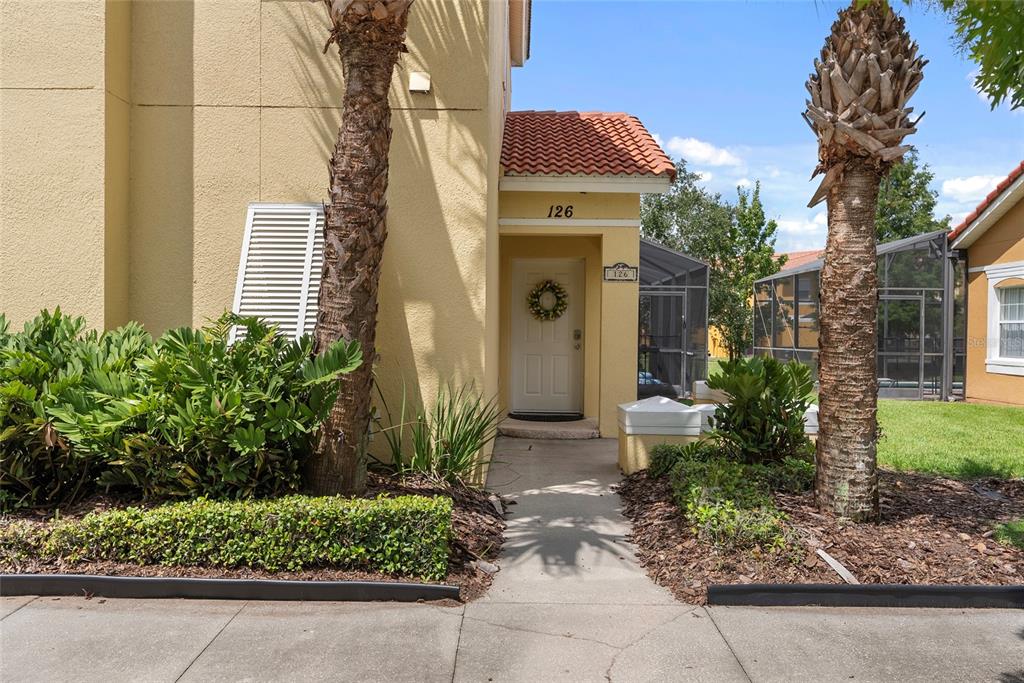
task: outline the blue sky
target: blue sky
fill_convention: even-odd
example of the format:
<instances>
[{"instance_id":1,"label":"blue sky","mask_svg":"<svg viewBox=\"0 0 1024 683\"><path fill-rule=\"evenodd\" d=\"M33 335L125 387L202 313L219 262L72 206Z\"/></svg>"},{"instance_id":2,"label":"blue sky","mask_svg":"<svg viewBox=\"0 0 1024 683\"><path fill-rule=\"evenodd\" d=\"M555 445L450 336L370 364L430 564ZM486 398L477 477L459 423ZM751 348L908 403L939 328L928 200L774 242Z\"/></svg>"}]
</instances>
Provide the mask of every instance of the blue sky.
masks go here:
<instances>
[{"instance_id":1,"label":"blue sky","mask_svg":"<svg viewBox=\"0 0 1024 683\"><path fill-rule=\"evenodd\" d=\"M824 207L805 208L816 184L807 181L817 158L813 135L800 116L806 94L803 83L838 10L845 2L627 2L534 0L531 57L525 67L513 70L513 108L628 112L640 118L671 155L686 157L692 170L703 173L705 186L734 201L737 185L760 179L766 211L780 222L777 250L786 251L823 247L826 233ZM911 7L895 3L926 58L925 80L911 102L916 112L927 111L911 141L936 175L932 188L939 192L938 215L952 214L955 224L1024 157L1024 111L1010 112L1005 106L993 111L972 87L973 64L955 51L950 39L952 29L946 18L917 2Z\"/></svg>"}]
</instances>

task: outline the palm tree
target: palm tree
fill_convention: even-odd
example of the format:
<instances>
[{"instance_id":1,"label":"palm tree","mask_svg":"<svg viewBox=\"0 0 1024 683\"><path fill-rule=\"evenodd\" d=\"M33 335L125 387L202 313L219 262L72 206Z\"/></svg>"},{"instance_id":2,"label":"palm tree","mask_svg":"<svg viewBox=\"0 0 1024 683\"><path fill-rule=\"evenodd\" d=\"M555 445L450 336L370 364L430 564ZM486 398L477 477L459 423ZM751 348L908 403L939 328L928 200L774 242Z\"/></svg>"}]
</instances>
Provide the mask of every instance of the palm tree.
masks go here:
<instances>
[{"instance_id":1,"label":"palm tree","mask_svg":"<svg viewBox=\"0 0 1024 683\"><path fill-rule=\"evenodd\" d=\"M827 200L828 234L824 266L821 275L819 357L820 423L817 445L816 499L819 507L856 521L871 521L879 516L876 462L877 420L876 332L877 294L875 211L881 178L912 148L901 144L920 118L911 123L907 103L920 83L926 61L917 56L917 46L905 31L904 22L883 0L855 0L851 7L840 11L806 85L811 98L803 115L819 140L819 162L814 175L824 172L824 178L808 206Z\"/></svg>"},{"instance_id":2,"label":"palm tree","mask_svg":"<svg viewBox=\"0 0 1024 683\"><path fill-rule=\"evenodd\" d=\"M336 44L340 56L344 80L342 119L329 167L329 203L325 207L325 243L315 338L318 353L340 339L359 340L365 361L356 371L341 377L338 399L323 427L318 448L307 469L307 483L315 494L357 493L365 489L366 467L365 441L369 426L381 257L387 233L386 224L391 116L388 95L395 65L403 51L411 0L323 0L330 21L330 32L323 53Z\"/></svg>"}]
</instances>

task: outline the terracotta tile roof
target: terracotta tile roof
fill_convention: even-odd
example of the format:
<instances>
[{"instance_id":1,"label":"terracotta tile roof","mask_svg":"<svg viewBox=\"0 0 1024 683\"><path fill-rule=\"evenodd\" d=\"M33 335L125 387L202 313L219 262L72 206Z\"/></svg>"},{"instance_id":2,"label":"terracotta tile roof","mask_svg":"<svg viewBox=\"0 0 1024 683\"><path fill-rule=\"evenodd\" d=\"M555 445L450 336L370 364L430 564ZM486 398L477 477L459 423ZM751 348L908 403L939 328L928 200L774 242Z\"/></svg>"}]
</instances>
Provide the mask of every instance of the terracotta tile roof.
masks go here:
<instances>
[{"instance_id":1,"label":"terracotta tile roof","mask_svg":"<svg viewBox=\"0 0 1024 683\"><path fill-rule=\"evenodd\" d=\"M787 259L780 272L799 267L806 264L824 257L825 249L798 251L785 253ZM776 258L783 255L776 253Z\"/></svg>"},{"instance_id":2,"label":"terracotta tile roof","mask_svg":"<svg viewBox=\"0 0 1024 683\"><path fill-rule=\"evenodd\" d=\"M501 164L506 175L587 175L610 176L665 176L673 180L675 176L674 164L638 119L625 113L530 111L509 112L506 118L502 147Z\"/></svg>"},{"instance_id":3,"label":"terracotta tile roof","mask_svg":"<svg viewBox=\"0 0 1024 683\"><path fill-rule=\"evenodd\" d=\"M989 193L973 211L965 217L966 218L949 233L949 240L951 241L955 239L966 230L968 226L976 220L988 207L992 203L1020 177L1024 174L1024 160L1017 167L1012 170L1004 180L999 183L993 191Z\"/></svg>"}]
</instances>

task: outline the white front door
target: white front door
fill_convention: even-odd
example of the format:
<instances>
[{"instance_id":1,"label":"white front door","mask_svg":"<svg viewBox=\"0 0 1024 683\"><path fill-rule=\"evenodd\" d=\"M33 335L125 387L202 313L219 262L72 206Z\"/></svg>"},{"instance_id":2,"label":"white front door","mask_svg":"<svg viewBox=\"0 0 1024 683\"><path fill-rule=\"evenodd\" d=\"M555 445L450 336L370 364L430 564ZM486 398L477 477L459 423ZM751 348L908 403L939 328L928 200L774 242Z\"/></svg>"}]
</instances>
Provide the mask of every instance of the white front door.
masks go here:
<instances>
[{"instance_id":1,"label":"white front door","mask_svg":"<svg viewBox=\"0 0 1024 683\"><path fill-rule=\"evenodd\" d=\"M556 413L582 413L582 381L584 306L584 264L582 260L553 259L516 259L512 261L511 306L511 352L510 403L513 412ZM554 280L563 286L567 294L567 308L559 318L549 321L538 320L529 309L527 301L529 293L544 280ZM552 302L545 301L548 308Z\"/></svg>"}]
</instances>

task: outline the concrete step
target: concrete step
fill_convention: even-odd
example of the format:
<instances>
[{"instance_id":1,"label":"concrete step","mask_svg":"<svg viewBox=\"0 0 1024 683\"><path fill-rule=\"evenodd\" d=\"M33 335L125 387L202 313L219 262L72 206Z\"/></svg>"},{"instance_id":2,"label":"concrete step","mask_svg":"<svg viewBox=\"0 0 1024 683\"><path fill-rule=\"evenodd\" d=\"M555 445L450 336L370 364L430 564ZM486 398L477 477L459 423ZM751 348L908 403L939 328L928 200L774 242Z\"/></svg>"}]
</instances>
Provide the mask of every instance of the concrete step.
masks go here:
<instances>
[{"instance_id":1,"label":"concrete step","mask_svg":"<svg viewBox=\"0 0 1024 683\"><path fill-rule=\"evenodd\" d=\"M556 422L527 421L507 417L498 425L498 435L515 438L561 440L595 439L600 437L596 419L587 418L580 420Z\"/></svg>"}]
</instances>

